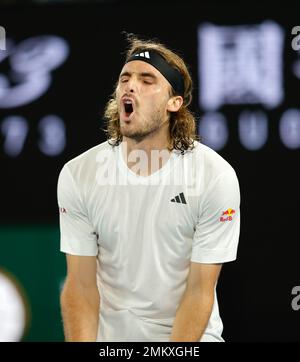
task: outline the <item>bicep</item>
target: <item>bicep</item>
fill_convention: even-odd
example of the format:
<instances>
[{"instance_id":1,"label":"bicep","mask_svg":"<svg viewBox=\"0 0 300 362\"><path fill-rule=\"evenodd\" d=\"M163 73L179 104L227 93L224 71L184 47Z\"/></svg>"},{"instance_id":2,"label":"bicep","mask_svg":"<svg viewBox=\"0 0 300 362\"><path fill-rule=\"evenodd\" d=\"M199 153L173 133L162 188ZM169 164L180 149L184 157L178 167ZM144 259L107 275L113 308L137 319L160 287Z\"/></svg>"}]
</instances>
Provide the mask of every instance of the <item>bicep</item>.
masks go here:
<instances>
[{"instance_id":1,"label":"bicep","mask_svg":"<svg viewBox=\"0 0 300 362\"><path fill-rule=\"evenodd\" d=\"M192 262L211 264L210 265L232 261L236 259L239 238L240 224L240 196L238 180L233 169L229 169L221 174L206 193L199 215L195 229L191 259Z\"/></svg>"},{"instance_id":2,"label":"bicep","mask_svg":"<svg viewBox=\"0 0 300 362\"><path fill-rule=\"evenodd\" d=\"M83 202L80 190L77 185L69 168L66 163L60 173L57 190L58 198L58 204L60 212L60 250L68 254L84 256L94 256L98 254L98 241L97 232L94 228L92 221L89 219L86 208L86 204ZM78 262L75 261L75 267Z\"/></svg>"}]
</instances>

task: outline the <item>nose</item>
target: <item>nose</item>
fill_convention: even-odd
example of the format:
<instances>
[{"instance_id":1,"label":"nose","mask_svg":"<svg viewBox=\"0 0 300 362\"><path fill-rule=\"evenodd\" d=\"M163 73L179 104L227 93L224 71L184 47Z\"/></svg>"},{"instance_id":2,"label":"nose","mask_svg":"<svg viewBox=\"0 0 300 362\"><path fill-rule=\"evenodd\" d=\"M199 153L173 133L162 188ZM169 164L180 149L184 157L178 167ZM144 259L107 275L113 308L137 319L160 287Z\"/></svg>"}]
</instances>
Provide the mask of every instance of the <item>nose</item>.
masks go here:
<instances>
[{"instance_id":1,"label":"nose","mask_svg":"<svg viewBox=\"0 0 300 362\"><path fill-rule=\"evenodd\" d=\"M135 93L136 91L137 84L136 83L136 79L135 81L134 77L130 77L126 83L125 91L129 93Z\"/></svg>"}]
</instances>

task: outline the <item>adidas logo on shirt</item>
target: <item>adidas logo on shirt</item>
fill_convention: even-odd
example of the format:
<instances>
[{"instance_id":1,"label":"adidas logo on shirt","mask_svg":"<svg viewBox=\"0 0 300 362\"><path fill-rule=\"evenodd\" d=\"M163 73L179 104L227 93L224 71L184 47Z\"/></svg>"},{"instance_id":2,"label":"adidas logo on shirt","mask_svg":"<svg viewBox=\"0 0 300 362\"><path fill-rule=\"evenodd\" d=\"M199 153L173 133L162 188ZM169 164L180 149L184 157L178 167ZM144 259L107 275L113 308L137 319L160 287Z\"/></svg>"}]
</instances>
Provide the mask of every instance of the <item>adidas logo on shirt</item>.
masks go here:
<instances>
[{"instance_id":1,"label":"adidas logo on shirt","mask_svg":"<svg viewBox=\"0 0 300 362\"><path fill-rule=\"evenodd\" d=\"M173 202L185 204L187 204L186 200L183 193L178 194L180 195L174 196L176 197L170 200L172 202Z\"/></svg>"},{"instance_id":2,"label":"adidas logo on shirt","mask_svg":"<svg viewBox=\"0 0 300 362\"><path fill-rule=\"evenodd\" d=\"M142 57L150 59L150 55L148 51L144 52L134 55L136 56L139 57Z\"/></svg>"}]
</instances>

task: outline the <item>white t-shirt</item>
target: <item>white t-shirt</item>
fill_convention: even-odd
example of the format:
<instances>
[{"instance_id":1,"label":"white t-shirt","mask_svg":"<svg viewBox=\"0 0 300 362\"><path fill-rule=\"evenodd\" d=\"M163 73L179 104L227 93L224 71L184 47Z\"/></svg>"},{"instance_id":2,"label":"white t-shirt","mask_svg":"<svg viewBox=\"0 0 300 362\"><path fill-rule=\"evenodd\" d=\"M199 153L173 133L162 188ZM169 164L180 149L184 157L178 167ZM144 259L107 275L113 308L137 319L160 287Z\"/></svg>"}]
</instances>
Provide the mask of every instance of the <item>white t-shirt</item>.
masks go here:
<instances>
[{"instance_id":1,"label":"white t-shirt","mask_svg":"<svg viewBox=\"0 0 300 362\"><path fill-rule=\"evenodd\" d=\"M65 164L60 174L58 184L58 202L60 210L61 251L72 255L97 256L98 262L97 276L101 302L98 341L169 341L177 308L185 289L190 262L205 263L222 263L236 260L240 222L240 196L238 180L232 167L217 153L203 144L195 142L195 148L183 155L179 152L172 151L171 156L163 167L149 176L139 176L127 167L121 150L125 144L113 147L107 141L92 148ZM221 336L223 327L219 314L217 298L215 293L215 301L209 322L201 341L223 341Z\"/></svg>"}]
</instances>

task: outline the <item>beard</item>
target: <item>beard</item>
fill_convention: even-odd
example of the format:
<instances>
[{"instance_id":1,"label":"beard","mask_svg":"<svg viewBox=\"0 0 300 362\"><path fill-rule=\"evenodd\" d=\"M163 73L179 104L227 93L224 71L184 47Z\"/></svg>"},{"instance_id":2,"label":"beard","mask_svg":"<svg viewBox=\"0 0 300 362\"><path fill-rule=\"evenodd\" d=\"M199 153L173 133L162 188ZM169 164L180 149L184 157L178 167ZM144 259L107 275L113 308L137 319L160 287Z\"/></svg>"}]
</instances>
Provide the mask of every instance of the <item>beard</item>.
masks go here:
<instances>
[{"instance_id":1,"label":"beard","mask_svg":"<svg viewBox=\"0 0 300 362\"><path fill-rule=\"evenodd\" d=\"M153 112L151 116L146 122L144 121L142 125L136 125L138 126L131 129L129 129L121 125L120 129L121 135L133 140L137 143L141 142L142 141L146 138L157 133L162 126L162 125L166 123L166 119L164 122L163 119L163 112L159 109L157 109L157 110Z\"/></svg>"}]
</instances>

